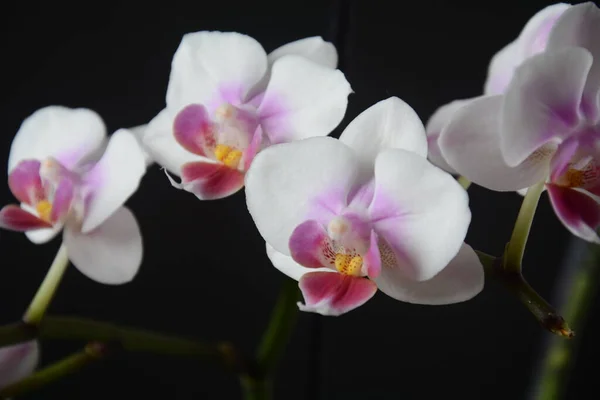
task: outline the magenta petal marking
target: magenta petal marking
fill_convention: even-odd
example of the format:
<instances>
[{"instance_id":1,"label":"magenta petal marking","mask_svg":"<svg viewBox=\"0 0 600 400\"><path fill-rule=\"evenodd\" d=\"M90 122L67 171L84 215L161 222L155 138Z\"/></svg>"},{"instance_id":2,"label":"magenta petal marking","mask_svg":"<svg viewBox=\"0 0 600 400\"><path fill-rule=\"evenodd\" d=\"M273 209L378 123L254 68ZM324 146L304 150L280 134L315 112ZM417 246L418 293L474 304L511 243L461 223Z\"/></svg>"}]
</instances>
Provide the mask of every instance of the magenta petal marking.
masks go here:
<instances>
[{"instance_id":1,"label":"magenta petal marking","mask_svg":"<svg viewBox=\"0 0 600 400\"><path fill-rule=\"evenodd\" d=\"M187 106L176 115L173 127L175 138L179 144L187 150L195 154L206 156L205 149L215 147L214 129L213 124L207 111L203 105L195 104Z\"/></svg>"},{"instance_id":2,"label":"magenta petal marking","mask_svg":"<svg viewBox=\"0 0 600 400\"><path fill-rule=\"evenodd\" d=\"M52 228L51 224L24 210L16 205L7 205L0 210L0 228L21 232L45 228Z\"/></svg>"},{"instance_id":3,"label":"magenta petal marking","mask_svg":"<svg viewBox=\"0 0 600 400\"><path fill-rule=\"evenodd\" d=\"M296 262L305 267L312 268L317 268L330 266L334 264L335 256L332 250L331 243L326 231L320 223L314 220L310 220L302 223L296 227L290 237L289 245L291 256Z\"/></svg>"},{"instance_id":4,"label":"magenta petal marking","mask_svg":"<svg viewBox=\"0 0 600 400\"><path fill-rule=\"evenodd\" d=\"M255 131L253 136L248 146L244 151L243 156L243 168L245 171L248 170L254 158L261 149L262 144L263 140L263 132L261 126L258 126Z\"/></svg>"},{"instance_id":5,"label":"magenta petal marking","mask_svg":"<svg viewBox=\"0 0 600 400\"><path fill-rule=\"evenodd\" d=\"M556 182L567 170L569 168L569 164L575 155L578 149L579 145L579 141L575 138L569 138L561 144L558 148L551 161L551 174L550 178L552 182Z\"/></svg>"},{"instance_id":6,"label":"magenta petal marking","mask_svg":"<svg viewBox=\"0 0 600 400\"><path fill-rule=\"evenodd\" d=\"M193 162L184 164L181 171L182 182L185 190L193 193L201 199L208 200L223 198L233 194L241 189L244 184L244 174L238 170L226 166L220 163L201 162Z\"/></svg>"},{"instance_id":7,"label":"magenta petal marking","mask_svg":"<svg viewBox=\"0 0 600 400\"><path fill-rule=\"evenodd\" d=\"M552 184L546 184L552 205L558 217L571 233L585 240L600 243L600 239L595 231L600 225L600 205L592 198L586 194L574 189L567 188Z\"/></svg>"},{"instance_id":8,"label":"magenta petal marking","mask_svg":"<svg viewBox=\"0 0 600 400\"><path fill-rule=\"evenodd\" d=\"M39 160L22 160L10 173L8 179L10 189L14 196L21 202L31 205L33 205L45 198L45 194L39 172L41 164Z\"/></svg>"},{"instance_id":9,"label":"magenta petal marking","mask_svg":"<svg viewBox=\"0 0 600 400\"><path fill-rule=\"evenodd\" d=\"M64 218L68 213L71 207L72 202L74 197L75 189L73 182L67 178L63 178L59 183L55 191L54 197L52 205L52 210L50 216L50 220L55 223Z\"/></svg>"},{"instance_id":10,"label":"magenta petal marking","mask_svg":"<svg viewBox=\"0 0 600 400\"><path fill-rule=\"evenodd\" d=\"M377 292L377 287L375 283L367 278L357 277L336 273L319 271L304 274L299 281L299 286L303 294L305 300L305 304L299 304L299 308L303 311L315 312L324 315L330 315L335 316L343 314L356 308L362 305L370 299Z\"/></svg>"},{"instance_id":11,"label":"magenta petal marking","mask_svg":"<svg viewBox=\"0 0 600 400\"><path fill-rule=\"evenodd\" d=\"M370 245L368 250L364 257L363 257L366 268L367 275L372 279L374 279L378 277L381 271L381 257L378 244L378 239L377 234L373 231L371 231Z\"/></svg>"}]
</instances>

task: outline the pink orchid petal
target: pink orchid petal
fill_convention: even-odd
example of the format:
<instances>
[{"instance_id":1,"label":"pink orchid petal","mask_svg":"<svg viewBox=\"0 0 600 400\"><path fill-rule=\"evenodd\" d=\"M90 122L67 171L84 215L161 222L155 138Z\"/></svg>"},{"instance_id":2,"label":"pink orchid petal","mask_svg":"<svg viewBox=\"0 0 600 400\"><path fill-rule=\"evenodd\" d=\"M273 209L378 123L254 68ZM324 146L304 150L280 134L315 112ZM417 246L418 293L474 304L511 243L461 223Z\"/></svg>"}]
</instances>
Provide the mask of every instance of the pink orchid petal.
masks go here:
<instances>
[{"instance_id":1,"label":"pink orchid petal","mask_svg":"<svg viewBox=\"0 0 600 400\"><path fill-rule=\"evenodd\" d=\"M366 267L366 271L368 276L373 279L377 278L381 272L382 265L380 252L378 244L378 239L377 235L375 231L371 231L370 245L368 250L364 257L364 264Z\"/></svg>"},{"instance_id":2,"label":"pink orchid petal","mask_svg":"<svg viewBox=\"0 0 600 400\"><path fill-rule=\"evenodd\" d=\"M21 232L44 228L52 228L51 224L24 210L16 205L6 205L0 211L0 228Z\"/></svg>"},{"instance_id":3,"label":"pink orchid petal","mask_svg":"<svg viewBox=\"0 0 600 400\"><path fill-rule=\"evenodd\" d=\"M314 220L309 220L299 225L292 233L289 244L291 256L296 262L305 267L310 268L316 268L333 265L335 256L333 252L330 239L324 227L318 222Z\"/></svg>"},{"instance_id":4,"label":"pink orchid petal","mask_svg":"<svg viewBox=\"0 0 600 400\"><path fill-rule=\"evenodd\" d=\"M45 198L45 194L39 172L41 163L37 160L23 160L17 164L15 168L9 173L8 181L11 191L16 198L21 202L33 205Z\"/></svg>"},{"instance_id":5,"label":"pink orchid petal","mask_svg":"<svg viewBox=\"0 0 600 400\"><path fill-rule=\"evenodd\" d=\"M568 138L580 124L580 105L587 75L593 62L591 54L585 49L573 47L542 53L530 58L517 69L504 97L501 121L500 148L507 165L514 167L520 164L543 145L554 140Z\"/></svg>"},{"instance_id":6,"label":"pink orchid petal","mask_svg":"<svg viewBox=\"0 0 600 400\"><path fill-rule=\"evenodd\" d=\"M39 343L34 340L0 348L0 389L19 381L27 377L34 371L38 364L39 360Z\"/></svg>"},{"instance_id":7,"label":"pink orchid petal","mask_svg":"<svg viewBox=\"0 0 600 400\"><path fill-rule=\"evenodd\" d=\"M600 243L600 238L595 231L600 225L600 204L586 194L577 190L567 188L552 184L546 184L552 205L558 217L568 230L575 235L589 242Z\"/></svg>"},{"instance_id":8,"label":"pink orchid petal","mask_svg":"<svg viewBox=\"0 0 600 400\"><path fill-rule=\"evenodd\" d=\"M305 304L298 303L300 310L331 316L338 316L354 309L366 303L377 292L377 287L375 283L367 278L357 277L337 273L321 272L311 272L302 276L299 282L299 286L303 294L305 300Z\"/></svg>"},{"instance_id":9,"label":"pink orchid petal","mask_svg":"<svg viewBox=\"0 0 600 400\"><path fill-rule=\"evenodd\" d=\"M550 166L550 180L553 182L557 181L568 169L569 165L576 153L580 144L578 138L569 138L561 144L558 148L551 161Z\"/></svg>"},{"instance_id":10,"label":"pink orchid petal","mask_svg":"<svg viewBox=\"0 0 600 400\"><path fill-rule=\"evenodd\" d=\"M255 131L253 136L248 146L244 151L243 156L243 166L244 170L248 170L254 158L258 153L261 149L263 142L264 137L262 127L258 126Z\"/></svg>"},{"instance_id":11,"label":"pink orchid petal","mask_svg":"<svg viewBox=\"0 0 600 400\"><path fill-rule=\"evenodd\" d=\"M238 170L228 167L223 164L219 163L201 161L184 164L181 170L183 189L192 193L202 200L210 200L223 198L233 194L240 190L244 185L244 174Z\"/></svg>"},{"instance_id":12,"label":"pink orchid petal","mask_svg":"<svg viewBox=\"0 0 600 400\"><path fill-rule=\"evenodd\" d=\"M68 213L71 208L75 193L75 187L73 183L70 179L65 178L61 180L56 189L53 200L51 213L50 216L50 220L55 223L63 219Z\"/></svg>"},{"instance_id":13,"label":"pink orchid petal","mask_svg":"<svg viewBox=\"0 0 600 400\"><path fill-rule=\"evenodd\" d=\"M173 133L177 141L182 147L191 152L202 156L206 156L205 148L211 148L215 146L214 127L206 108L202 105L196 104L191 104L180 111L175 118L173 126Z\"/></svg>"}]
</instances>

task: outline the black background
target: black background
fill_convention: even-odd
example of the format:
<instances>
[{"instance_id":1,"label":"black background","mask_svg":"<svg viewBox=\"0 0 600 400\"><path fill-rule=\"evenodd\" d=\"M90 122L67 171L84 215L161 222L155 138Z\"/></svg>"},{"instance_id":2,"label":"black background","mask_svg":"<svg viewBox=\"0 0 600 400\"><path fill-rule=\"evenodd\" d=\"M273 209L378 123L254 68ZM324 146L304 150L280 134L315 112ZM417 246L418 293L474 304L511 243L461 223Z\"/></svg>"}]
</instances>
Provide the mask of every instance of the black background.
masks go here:
<instances>
[{"instance_id":1,"label":"black background","mask_svg":"<svg viewBox=\"0 0 600 400\"><path fill-rule=\"evenodd\" d=\"M38 108L53 104L94 109L103 117L110 131L146 123L163 108L171 59L184 33L201 30L239 31L255 37L268 51L293 40L317 34L337 42L343 69L354 90L345 119L335 135L358 113L378 101L393 95L406 100L425 121L443 103L481 93L490 56L517 36L527 19L550 2L538 1L503 2L377 1L329 2L170 1L153 4L109 1L72 4L56 2L15 2L3 4L1 28L0 157L6 162L10 143L22 120ZM452 306L434 307L402 304L380 293L366 305L340 318L327 318L303 313L276 375L276 399L434 399L443 396L467 399L526 399L542 344L548 337L525 309L496 282L486 282L486 290L472 301ZM211 340L228 339L250 352L261 337L283 276L268 263L263 244L246 209L243 191L223 201L199 202L193 195L173 189L156 165L147 172L140 189L128 203L140 221L145 243L144 263L135 281L120 287L101 286L70 268L50 312L84 316ZM123 355L98 364L25 398L86 398L239 399L237 378L204 362L144 355ZM44 246L33 245L20 233L0 232L0 323L18 320L38 286L59 245L58 239ZM556 219L544 194L540 204L525 259L525 272L532 285L549 298L559 282L558 272L571 237ZM467 240L474 248L498 255L508 239L522 198L514 193L495 193L473 186L470 191L473 220ZM595 390L600 308L595 304L585 330L578 331L582 347L569 389L569 399L590 398L583 393ZM44 342L43 363L49 363L80 347L80 343ZM7 185L0 185L0 204L14 202Z\"/></svg>"}]
</instances>

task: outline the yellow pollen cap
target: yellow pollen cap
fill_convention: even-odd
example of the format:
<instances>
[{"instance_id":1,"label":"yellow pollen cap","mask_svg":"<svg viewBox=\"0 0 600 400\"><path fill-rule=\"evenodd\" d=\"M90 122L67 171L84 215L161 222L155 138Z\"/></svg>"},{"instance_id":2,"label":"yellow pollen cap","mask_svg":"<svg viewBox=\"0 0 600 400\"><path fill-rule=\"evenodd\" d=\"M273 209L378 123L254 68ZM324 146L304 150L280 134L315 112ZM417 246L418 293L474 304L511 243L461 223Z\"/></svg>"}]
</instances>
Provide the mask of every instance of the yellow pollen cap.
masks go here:
<instances>
[{"instance_id":1,"label":"yellow pollen cap","mask_svg":"<svg viewBox=\"0 0 600 400\"><path fill-rule=\"evenodd\" d=\"M52 210L52 205L49 201L45 200L41 200L43 201L38 202L36 206L36 210L39 216L39 218L47 222L50 222L50 218Z\"/></svg>"},{"instance_id":2,"label":"yellow pollen cap","mask_svg":"<svg viewBox=\"0 0 600 400\"><path fill-rule=\"evenodd\" d=\"M335 264L337 271L343 274L353 276L360 276L363 263L363 258L357 255L355 256L348 254L337 253L335 256Z\"/></svg>"},{"instance_id":3,"label":"yellow pollen cap","mask_svg":"<svg viewBox=\"0 0 600 400\"><path fill-rule=\"evenodd\" d=\"M215 148L214 153L216 159L231 168L237 168L240 161L242 157L242 152L227 145L222 144L218 144Z\"/></svg>"}]
</instances>

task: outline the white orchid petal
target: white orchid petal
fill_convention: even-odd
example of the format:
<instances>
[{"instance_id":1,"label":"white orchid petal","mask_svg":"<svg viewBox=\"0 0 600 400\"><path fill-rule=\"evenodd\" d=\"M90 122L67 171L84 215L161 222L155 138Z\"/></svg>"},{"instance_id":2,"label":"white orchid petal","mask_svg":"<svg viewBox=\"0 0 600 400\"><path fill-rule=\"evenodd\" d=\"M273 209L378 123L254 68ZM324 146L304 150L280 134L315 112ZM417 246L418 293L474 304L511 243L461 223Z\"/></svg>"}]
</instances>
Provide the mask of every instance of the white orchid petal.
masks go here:
<instances>
[{"instance_id":1,"label":"white orchid petal","mask_svg":"<svg viewBox=\"0 0 600 400\"><path fill-rule=\"evenodd\" d=\"M78 270L91 279L100 283L114 285L127 283L135 277L141 264L143 250L141 233L137 222L132 212L125 207L121 207L94 230L85 234L70 226L65 227L64 234L64 243L66 244L71 262L76 266Z\"/></svg>"},{"instance_id":2,"label":"white orchid petal","mask_svg":"<svg viewBox=\"0 0 600 400\"><path fill-rule=\"evenodd\" d=\"M517 167L510 167L506 164L500 148L500 120L503 95L479 97L458 110L450 123L442 132L439 141L440 149L445 160L459 173L474 183L495 191L514 191L533 185L546 177L549 170L549 159L551 153L542 153Z\"/></svg>"},{"instance_id":3,"label":"white orchid petal","mask_svg":"<svg viewBox=\"0 0 600 400\"><path fill-rule=\"evenodd\" d=\"M484 270L476 254L469 245L463 244L458 253L447 266L431 279L423 281L415 281L402 274L401 270L387 267L382 269L381 275L375 281L379 289L386 294L394 299L410 303L430 305L441 305L461 302L471 299L483 289L484 283Z\"/></svg>"},{"instance_id":4,"label":"white orchid petal","mask_svg":"<svg viewBox=\"0 0 600 400\"><path fill-rule=\"evenodd\" d=\"M59 106L50 106L38 110L24 120L12 143L8 163L9 173L21 161L27 159L43 160L48 157L53 157L59 160L62 165L70 169L87 159L101 149L106 137L106 131L103 121L94 111L80 108L75 109Z\"/></svg>"},{"instance_id":5,"label":"white orchid petal","mask_svg":"<svg viewBox=\"0 0 600 400\"><path fill-rule=\"evenodd\" d=\"M86 206L82 229L84 233L93 230L101 224L113 213L122 206L137 189L141 179L146 171L144 155L137 140L131 132L121 129L114 133L111 138L104 154L97 164L85 175L84 180L88 190L90 191Z\"/></svg>"},{"instance_id":6,"label":"white orchid petal","mask_svg":"<svg viewBox=\"0 0 600 400\"><path fill-rule=\"evenodd\" d=\"M348 96L352 90L343 73L310 61L302 57L294 55L288 55L279 59L274 63L270 80L259 108L258 112L264 132L269 138L272 143L288 142L316 136L323 136L329 134L342 120L347 108Z\"/></svg>"},{"instance_id":7,"label":"white orchid petal","mask_svg":"<svg viewBox=\"0 0 600 400\"><path fill-rule=\"evenodd\" d=\"M267 55L263 48L255 39L243 34L232 32L203 32L188 33L184 36L173 58L171 71L166 100L170 111L176 113L189 104L202 104L206 106L212 111L223 102L228 102L236 105L241 103L251 88L260 81L267 71Z\"/></svg>"},{"instance_id":8,"label":"white orchid petal","mask_svg":"<svg viewBox=\"0 0 600 400\"><path fill-rule=\"evenodd\" d=\"M357 181L360 171L356 156L352 150L336 139L325 137L318 137L269 147L257 155L246 175L246 197L248 208L260 233L266 241L278 251L286 255L290 255L288 243L293 230L301 223L307 220L312 207L319 203L327 204L327 207L338 207L331 212L340 211L345 200Z\"/></svg>"},{"instance_id":9,"label":"white orchid petal","mask_svg":"<svg viewBox=\"0 0 600 400\"><path fill-rule=\"evenodd\" d=\"M411 151L424 157L427 155L427 142L424 127L416 112L404 101L396 97L392 97L377 103L361 113L350 123L341 135L339 140L355 150L358 156L363 163L372 167L379 152L388 148L397 148Z\"/></svg>"}]
</instances>

